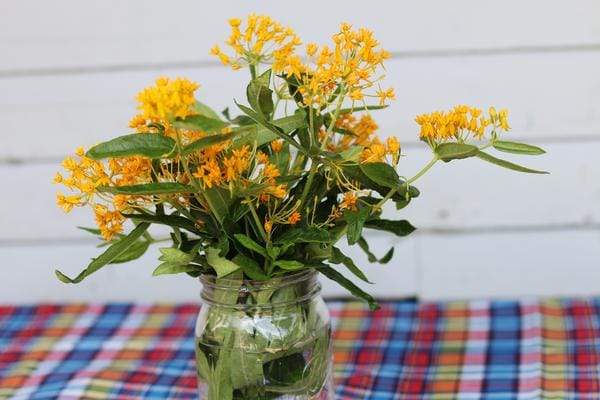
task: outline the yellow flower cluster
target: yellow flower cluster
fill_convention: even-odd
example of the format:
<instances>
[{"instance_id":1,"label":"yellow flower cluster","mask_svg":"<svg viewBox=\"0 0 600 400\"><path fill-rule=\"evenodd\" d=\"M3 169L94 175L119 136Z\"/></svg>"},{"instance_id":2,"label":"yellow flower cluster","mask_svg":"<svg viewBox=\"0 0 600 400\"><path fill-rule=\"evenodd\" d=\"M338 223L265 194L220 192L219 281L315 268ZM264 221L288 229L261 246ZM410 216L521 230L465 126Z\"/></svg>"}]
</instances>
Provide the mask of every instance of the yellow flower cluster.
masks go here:
<instances>
[{"instance_id":1,"label":"yellow flower cluster","mask_svg":"<svg viewBox=\"0 0 600 400\"><path fill-rule=\"evenodd\" d=\"M58 171L54 178L54 183L62 184L67 188L78 193L71 195L65 195L60 192L57 196L57 203L65 212L69 212L76 206L83 206L91 202L99 186L109 185L111 182L109 177L105 171L102 163L85 156L84 149L80 147L76 151L76 157L68 157L63 160L62 167L68 172L68 176L64 176Z\"/></svg>"},{"instance_id":2,"label":"yellow flower cluster","mask_svg":"<svg viewBox=\"0 0 600 400\"><path fill-rule=\"evenodd\" d=\"M231 33L226 43L230 47L234 50L235 56L230 56L221 51L220 47L216 45L211 49L210 54L218 57L224 65L229 65L236 70L247 65L257 65L258 63L269 62L277 54L292 52L296 46L302 43L291 28L283 26L268 16L250 14L242 27L242 20L238 18L233 18L228 21L231 28Z\"/></svg>"},{"instance_id":3,"label":"yellow flower cluster","mask_svg":"<svg viewBox=\"0 0 600 400\"><path fill-rule=\"evenodd\" d=\"M125 219L118 210L111 211L108 207L97 203L94 207L94 214L96 223L101 232L102 235L105 240L110 240L123 231L123 223Z\"/></svg>"},{"instance_id":4,"label":"yellow flower cluster","mask_svg":"<svg viewBox=\"0 0 600 400\"><path fill-rule=\"evenodd\" d=\"M103 163L85 156L84 148L79 147L75 153L75 157L68 157L63 160L62 166L69 174L65 176L58 171L54 178L54 183L61 184L75 193L68 195L59 192L56 197L57 205L66 212L70 212L75 207L80 207L92 204L96 222L105 240L111 240L115 234L121 232L124 219L120 212L128 210L134 202L142 204L144 200L141 196L118 195L112 196L106 193L98 193L98 187L103 186L117 186L130 185L150 182L151 161L142 157L132 157L109 159L107 172ZM97 203L98 198L112 205L104 205ZM110 211L109 206L115 209Z\"/></svg>"},{"instance_id":5,"label":"yellow flower cluster","mask_svg":"<svg viewBox=\"0 0 600 400\"><path fill-rule=\"evenodd\" d=\"M420 138L434 142L453 140L461 140L465 139L464 135L469 134L473 137L478 140L482 139L485 134L486 128L491 125L496 129L500 129L507 132L510 128L508 121L508 110L502 110L498 113L494 107L490 107L488 116L484 116L481 109L464 105L459 105L448 111L438 111L417 116L415 120L420 126Z\"/></svg>"},{"instance_id":6,"label":"yellow flower cluster","mask_svg":"<svg viewBox=\"0 0 600 400\"><path fill-rule=\"evenodd\" d=\"M327 144L328 149L332 151L342 151L347 149L351 146L360 146L364 147L360 158L362 162L385 162L387 154L391 156L394 165L398 164L400 153L400 143L396 137L389 137L384 144L375 133L378 128L378 126L369 113L365 114L358 120L351 114L343 114L336 122L336 127L346 133L340 137L337 143L331 142ZM321 136L322 140L326 138L326 134L322 131Z\"/></svg>"},{"instance_id":7,"label":"yellow flower cluster","mask_svg":"<svg viewBox=\"0 0 600 400\"><path fill-rule=\"evenodd\" d=\"M303 97L304 104L308 106L321 106L329 104L334 93L340 86L343 92L344 98L349 98L353 101L364 102L365 97L378 97L381 104L385 104L387 100L396 98L393 89L378 89L374 95L365 92L383 78L383 74L377 75L385 60L390 57L390 53L385 50L379 48L379 43L374 37L372 32L364 28L353 30L351 24L343 23L340 27L340 31L332 37L334 44L333 49L326 45L320 47L315 44L307 44L306 49L306 57L309 63L304 63L301 57L293 52L280 52L274 55L273 70L277 73L282 73L288 77L295 77L299 84L299 90Z\"/></svg>"},{"instance_id":8,"label":"yellow flower cluster","mask_svg":"<svg viewBox=\"0 0 600 400\"><path fill-rule=\"evenodd\" d=\"M142 112L135 117L131 124L141 123L143 120L162 121L168 121L176 117L184 118L189 115L193 114L192 107L195 102L194 93L199 86L198 84L187 79L183 78L170 79L166 77L159 77L156 81L154 86L146 88L139 93L136 98L139 104L138 109Z\"/></svg>"}]
</instances>

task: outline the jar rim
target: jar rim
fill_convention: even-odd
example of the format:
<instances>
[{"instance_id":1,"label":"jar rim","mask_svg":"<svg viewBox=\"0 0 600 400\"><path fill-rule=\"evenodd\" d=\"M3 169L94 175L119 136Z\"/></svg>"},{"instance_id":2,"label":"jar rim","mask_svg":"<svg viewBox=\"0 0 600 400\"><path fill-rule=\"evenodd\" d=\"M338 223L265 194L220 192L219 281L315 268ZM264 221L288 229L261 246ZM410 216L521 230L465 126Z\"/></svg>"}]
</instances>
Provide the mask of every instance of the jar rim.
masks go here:
<instances>
[{"instance_id":1,"label":"jar rim","mask_svg":"<svg viewBox=\"0 0 600 400\"><path fill-rule=\"evenodd\" d=\"M311 268L292 273L283 275L279 277L266 280L262 280L241 279L243 280L230 279L226 277L218 279L216 275L208 274L202 274L199 276L199 280L203 286L205 286L217 289L231 289L240 287L240 282L245 285L249 286L255 290L260 290L271 283L276 279L278 287L292 285L309 279L316 276L318 273L316 269Z\"/></svg>"}]
</instances>

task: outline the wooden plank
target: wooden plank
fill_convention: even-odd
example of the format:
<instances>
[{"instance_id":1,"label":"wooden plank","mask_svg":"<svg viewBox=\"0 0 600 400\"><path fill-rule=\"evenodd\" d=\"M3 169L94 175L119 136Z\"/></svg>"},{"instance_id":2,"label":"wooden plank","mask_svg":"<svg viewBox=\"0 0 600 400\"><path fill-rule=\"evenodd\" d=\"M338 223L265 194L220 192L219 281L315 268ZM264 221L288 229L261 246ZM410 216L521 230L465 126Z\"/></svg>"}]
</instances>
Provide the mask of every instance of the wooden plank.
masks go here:
<instances>
[{"instance_id":1,"label":"wooden plank","mask_svg":"<svg viewBox=\"0 0 600 400\"><path fill-rule=\"evenodd\" d=\"M583 232L566 230L557 232L536 232L516 234L448 235L418 237L421 275L421 284L418 291L423 299L513 298L527 296L583 296L600 294L600 231Z\"/></svg>"},{"instance_id":2,"label":"wooden plank","mask_svg":"<svg viewBox=\"0 0 600 400\"><path fill-rule=\"evenodd\" d=\"M417 140L417 127L413 120L416 114L446 108L458 103L469 103L486 107L491 104L510 108L513 130L510 136L532 140L600 140L600 76L597 72L600 67L600 52L594 53L575 53L567 57L555 54L525 54L505 56L393 60L388 65L389 75L385 84L396 88L398 99L391 108L376 113L383 135L392 134L399 136L403 143L414 144ZM0 79L0 126L12 135L10 140L0 147L0 161L16 159L20 161L58 159L80 144L88 146L128 131L127 123L135 111L134 97L137 91L153 82L154 78L165 71L158 70L95 75ZM220 67L211 67L190 71L168 71L172 76L185 75L201 83L197 97L219 110L233 104L233 99L244 100L244 88L249 75L244 72L233 72Z\"/></svg>"},{"instance_id":3,"label":"wooden plank","mask_svg":"<svg viewBox=\"0 0 600 400\"><path fill-rule=\"evenodd\" d=\"M374 29L379 39L389 50L403 52L433 49L452 50L457 49L518 47L600 43L599 4L593 0L562 1L535 0L529 1L509 0L496 5L474 0L401 2L387 2L369 6L358 0L328 1L308 0L292 8L288 3L279 1L248 2L240 0L208 5L198 1L178 1L167 5L157 0L83 2L74 0L43 2L16 0L6 0L1 3L0 48L3 59L0 72L37 71L58 68L130 66L150 63L200 61L208 60L208 50L216 42L225 40L228 28L225 20L233 16L244 16L249 12L266 13L295 28L304 40L322 42L336 30L338 22L347 21Z\"/></svg>"},{"instance_id":4,"label":"wooden plank","mask_svg":"<svg viewBox=\"0 0 600 400\"><path fill-rule=\"evenodd\" d=\"M374 240L374 250L381 252L390 244L396 244L396 254L392 262L386 266L369 265L356 248L348 252L376 284L361 286L378 297L395 297L418 294L422 300L493 298L513 298L527 296L572 296L599 295L600 232L596 231L576 231L564 230L554 232L536 231L514 234L486 234L444 235L421 234L399 241L392 239ZM199 286L196 280L185 276L151 277L151 272L156 263L157 250L153 249L141 259L128 264L107 267L79 285L64 285L54 278L53 269L57 267L74 275L98 250L90 243L66 243L57 245L0 246L0 262L10 272L3 275L4 288L0 293L0 303L27 303L45 301L141 301L152 302L198 301ZM322 277L325 296L345 296L345 291Z\"/></svg>"},{"instance_id":5,"label":"wooden plank","mask_svg":"<svg viewBox=\"0 0 600 400\"><path fill-rule=\"evenodd\" d=\"M565 143L547 145L548 155L538 157L521 157L512 155L506 158L538 168L551 170L551 175L536 175L522 174L487 164L477 159L454 161L448 164L439 163L417 183L423 194L407 208L399 212L388 210L390 216L408 218L422 230L451 229L503 229L569 225L590 226L600 223L600 167L596 161L600 150L600 143ZM67 216L54 205L54 194L59 188L50 182L57 166L50 164L19 165L0 165L0 174L5 188L11 188L3 198L0 210L0 241L7 242L68 238L73 239L87 237L85 233L74 229L76 225L88 226L93 223L89 210L76 210ZM413 148L401 162L399 170L402 175L413 176L428 160L431 152L422 148Z\"/></svg>"},{"instance_id":6,"label":"wooden plank","mask_svg":"<svg viewBox=\"0 0 600 400\"><path fill-rule=\"evenodd\" d=\"M0 263L11 273L3 273L4 290L0 291L0 303L12 303L87 301L95 302L112 301L174 302L181 301L198 302L200 286L197 280L186 275L151 277L152 271L157 264L158 251L154 247L140 259L127 264L114 265L106 267L78 285L67 285L58 281L54 275L54 269L59 268L66 273L75 275L99 252L90 241L81 243L0 247ZM415 295L416 277L415 247L413 242L398 243L396 239L388 238L381 241L382 248L396 244L396 255L394 263L386 266L369 265L359 249L353 249L347 253L364 266L364 270L376 285L360 284L365 290L389 297ZM347 292L334 282L322 277L323 291L326 296L333 297L346 296ZM389 280L390 274L394 275L394 280Z\"/></svg>"}]
</instances>

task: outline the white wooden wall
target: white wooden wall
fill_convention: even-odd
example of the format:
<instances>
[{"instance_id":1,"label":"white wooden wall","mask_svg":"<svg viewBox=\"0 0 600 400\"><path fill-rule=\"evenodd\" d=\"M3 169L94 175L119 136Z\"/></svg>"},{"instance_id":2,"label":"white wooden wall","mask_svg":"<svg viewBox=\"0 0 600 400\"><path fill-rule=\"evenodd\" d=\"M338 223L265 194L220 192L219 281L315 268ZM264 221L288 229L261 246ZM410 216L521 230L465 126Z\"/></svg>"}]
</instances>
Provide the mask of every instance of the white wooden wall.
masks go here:
<instances>
[{"instance_id":1,"label":"white wooden wall","mask_svg":"<svg viewBox=\"0 0 600 400\"><path fill-rule=\"evenodd\" d=\"M137 262L107 268L79 286L66 286L53 279L55 266L74 274L97 252L94 241L73 226L91 224L85 212L64 216L54 205L54 188L50 182L61 158L79 144L90 145L126 131L128 118L134 113L133 95L160 74L185 75L201 83L199 98L218 109L232 104L232 97L241 98L245 72L233 73L207 56L210 46L227 36L227 18L252 12L267 13L294 27L306 41L324 42L342 20L372 28L394 58L387 64L389 85L395 86L398 100L378 117L383 131L401 137L406 155L402 162L402 173L410 177L427 160L429 152L416 141L415 114L460 103L509 107L513 129L509 136L538 144L548 150L547 156L524 159L529 166L552 171L550 176L522 175L468 160L437 167L417 184L424 194L402 213L420 228L418 234L401 241L374 234L370 237L378 253L395 244L395 260L387 266L369 265L361 254L355 253L377 285L367 288L382 296L418 295L427 299L551 295L600 294L600 0L417 1L371 2L350 0L338 1L151 1L3 0L0 4L0 174L2 185L0 206L0 302L28 302L44 300L192 300L197 297L198 283L184 277L150 278L157 250ZM332 296L344 293L328 284L325 291Z\"/></svg>"}]
</instances>

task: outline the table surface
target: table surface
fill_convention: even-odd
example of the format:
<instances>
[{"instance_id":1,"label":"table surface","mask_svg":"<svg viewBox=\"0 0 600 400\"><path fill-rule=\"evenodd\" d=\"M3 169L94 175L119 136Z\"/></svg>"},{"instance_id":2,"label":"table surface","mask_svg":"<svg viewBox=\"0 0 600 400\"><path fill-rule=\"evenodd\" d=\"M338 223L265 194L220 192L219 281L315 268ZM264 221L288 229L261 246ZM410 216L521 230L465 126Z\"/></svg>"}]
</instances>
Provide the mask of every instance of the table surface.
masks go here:
<instances>
[{"instance_id":1,"label":"table surface","mask_svg":"<svg viewBox=\"0 0 600 400\"><path fill-rule=\"evenodd\" d=\"M380 310L371 312L358 302L329 302L334 324L336 393L338 399L600 399L600 298L506 301L432 302L384 301ZM196 395L193 332L198 306L190 304L167 305L116 304L71 304L63 305L0 306L0 398L33 399L117 398L122 399L156 398L193 399Z\"/></svg>"}]
</instances>

